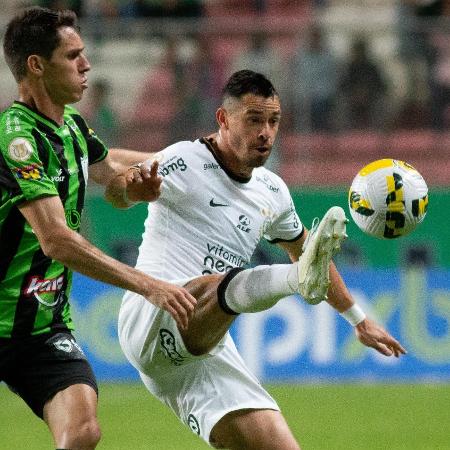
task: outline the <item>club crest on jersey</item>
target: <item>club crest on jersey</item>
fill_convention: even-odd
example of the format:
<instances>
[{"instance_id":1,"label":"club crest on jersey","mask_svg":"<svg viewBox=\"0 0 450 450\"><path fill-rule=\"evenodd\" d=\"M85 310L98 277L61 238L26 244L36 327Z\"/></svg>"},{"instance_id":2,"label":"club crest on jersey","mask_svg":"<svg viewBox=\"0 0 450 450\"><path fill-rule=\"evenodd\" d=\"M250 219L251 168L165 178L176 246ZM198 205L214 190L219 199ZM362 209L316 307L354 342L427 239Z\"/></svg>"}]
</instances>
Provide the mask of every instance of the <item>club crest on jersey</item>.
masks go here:
<instances>
[{"instance_id":1,"label":"club crest on jersey","mask_svg":"<svg viewBox=\"0 0 450 450\"><path fill-rule=\"evenodd\" d=\"M26 161L32 155L33 151L33 147L31 143L27 139L23 138L15 138L10 142L8 149L8 153L11 159L15 161Z\"/></svg>"},{"instance_id":2,"label":"club crest on jersey","mask_svg":"<svg viewBox=\"0 0 450 450\"><path fill-rule=\"evenodd\" d=\"M26 166L17 168L14 169L15 174L18 179L36 181L42 179L43 175L43 168L40 166L36 164L31 164Z\"/></svg>"}]
</instances>

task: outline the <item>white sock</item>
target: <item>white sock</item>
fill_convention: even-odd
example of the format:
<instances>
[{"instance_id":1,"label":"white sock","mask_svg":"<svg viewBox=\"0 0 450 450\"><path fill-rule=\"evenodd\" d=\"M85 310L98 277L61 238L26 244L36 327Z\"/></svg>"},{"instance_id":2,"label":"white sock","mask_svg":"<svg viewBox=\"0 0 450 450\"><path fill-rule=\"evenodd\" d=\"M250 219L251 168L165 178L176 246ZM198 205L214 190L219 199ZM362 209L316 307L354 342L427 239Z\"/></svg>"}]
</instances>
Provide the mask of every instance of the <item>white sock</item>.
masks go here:
<instances>
[{"instance_id":1,"label":"white sock","mask_svg":"<svg viewBox=\"0 0 450 450\"><path fill-rule=\"evenodd\" d=\"M282 298L297 292L298 286L298 278L297 263L292 264L282 264L259 266L239 272L229 283L225 290L224 297L227 306L233 311L237 313L254 312L262 311L270 308Z\"/></svg>"}]
</instances>

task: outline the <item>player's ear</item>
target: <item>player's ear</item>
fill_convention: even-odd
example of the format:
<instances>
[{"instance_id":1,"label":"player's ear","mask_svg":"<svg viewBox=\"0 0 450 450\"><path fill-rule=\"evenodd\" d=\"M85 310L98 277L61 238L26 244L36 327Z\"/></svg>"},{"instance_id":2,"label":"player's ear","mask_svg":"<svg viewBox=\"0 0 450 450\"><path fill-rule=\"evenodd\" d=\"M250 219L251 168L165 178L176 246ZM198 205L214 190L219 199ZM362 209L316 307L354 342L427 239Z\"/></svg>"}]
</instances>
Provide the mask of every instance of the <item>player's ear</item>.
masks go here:
<instances>
[{"instance_id":1,"label":"player's ear","mask_svg":"<svg viewBox=\"0 0 450 450\"><path fill-rule=\"evenodd\" d=\"M28 56L27 61L27 65L28 71L37 76L42 76L42 75L44 71L44 67L42 59L39 55L32 55Z\"/></svg>"},{"instance_id":2,"label":"player's ear","mask_svg":"<svg viewBox=\"0 0 450 450\"><path fill-rule=\"evenodd\" d=\"M220 128L223 127L228 128L228 121L227 112L223 107L219 107L217 111L216 112L216 119Z\"/></svg>"}]
</instances>

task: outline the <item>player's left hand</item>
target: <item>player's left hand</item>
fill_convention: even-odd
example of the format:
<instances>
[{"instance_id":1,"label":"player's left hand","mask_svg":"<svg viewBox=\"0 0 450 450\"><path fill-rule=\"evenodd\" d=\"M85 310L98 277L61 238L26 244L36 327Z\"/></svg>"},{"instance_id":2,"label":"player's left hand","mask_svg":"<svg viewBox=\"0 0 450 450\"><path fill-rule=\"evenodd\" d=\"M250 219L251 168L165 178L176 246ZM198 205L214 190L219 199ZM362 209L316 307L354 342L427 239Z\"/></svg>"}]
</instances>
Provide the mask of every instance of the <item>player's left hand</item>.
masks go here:
<instances>
[{"instance_id":1,"label":"player's left hand","mask_svg":"<svg viewBox=\"0 0 450 450\"><path fill-rule=\"evenodd\" d=\"M399 342L395 339L382 327L368 318L367 318L355 327L355 333L359 341L363 344L376 350L380 353L386 356L394 356L398 358L401 354L406 354L407 352Z\"/></svg>"},{"instance_id":2,"label":"player's left hand","mask_svg":"<svg viewBox=\"0 0 450 450\"><path fill-rule=\"evenodd\" d=\"M127 196L130 201L137 202L141 201L150 202L157 200L161 193L161 189L162 177L158 175L158 168L159 166L157 161L154 160L150 168L145 164L141 163L136 166L129 169L125 174L126 188Z\"/></svg>"}]
</instances>

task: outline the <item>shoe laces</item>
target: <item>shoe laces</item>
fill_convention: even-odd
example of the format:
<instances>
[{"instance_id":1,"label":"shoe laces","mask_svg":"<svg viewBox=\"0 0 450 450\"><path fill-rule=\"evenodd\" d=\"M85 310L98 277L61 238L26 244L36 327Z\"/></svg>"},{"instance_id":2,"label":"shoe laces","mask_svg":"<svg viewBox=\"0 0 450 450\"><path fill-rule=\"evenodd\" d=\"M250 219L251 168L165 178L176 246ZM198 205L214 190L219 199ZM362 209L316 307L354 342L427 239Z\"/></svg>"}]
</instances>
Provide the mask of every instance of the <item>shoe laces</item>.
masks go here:
<instances>
[{"instance_id":1,"label":"shoe laces","mask_svg":"<svg viewBox=\"0 0 450 450\"><path fill-rule=\"evenodd\" d=\"M313 237L313 236L317 230L317 229L319 225L320 221L318 217L315 217L313 220L312 224L302 248L303 252L305 250L309 242Z\"/></svg>"}]
</instances>

